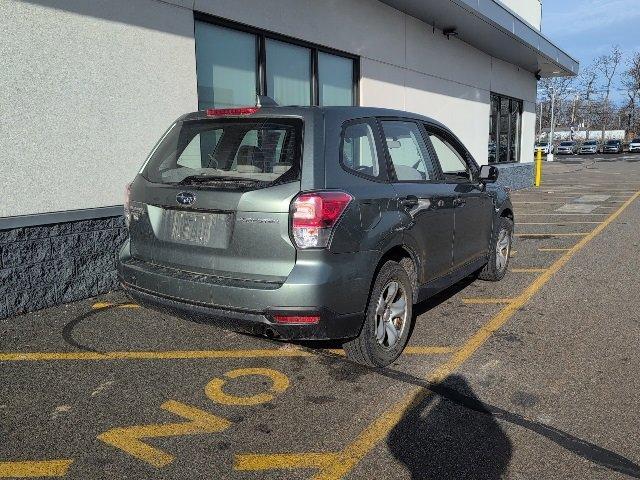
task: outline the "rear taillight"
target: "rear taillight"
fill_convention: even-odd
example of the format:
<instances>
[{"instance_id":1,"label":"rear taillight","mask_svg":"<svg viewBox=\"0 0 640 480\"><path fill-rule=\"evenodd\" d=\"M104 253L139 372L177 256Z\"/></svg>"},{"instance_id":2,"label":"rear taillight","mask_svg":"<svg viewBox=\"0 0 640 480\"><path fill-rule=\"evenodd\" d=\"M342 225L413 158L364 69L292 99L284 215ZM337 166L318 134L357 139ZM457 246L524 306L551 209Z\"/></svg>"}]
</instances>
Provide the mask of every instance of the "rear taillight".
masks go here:
<instances>
[{"instance_id":1,"label":"rear taillight","mask_svg":"<svg viewBox=\"0 0 640 480\"><path fill-rule=\"evenodd\" d=\"M125 222L127 226L129 226L130 220L130 201L131 187L131 183L130 183L126 185L125 189L124 208L124 212Z\"/></svg>"},{"instance_id":2,"label":"rear taillight","mask_svg":"<svg viewBox=\"0 0 640 480\"><path fill-rule=\"evenodd\" d=\"M352 199L351 195L343 192L330 191L301 194L293 200L291 208L291 222L293 238L298 248L326 248L330 240L333 229Z\"/></svg>"},{"instance_id":3,"label":"rear taillight","mask_svg":"<svg viewBox=\"0 0 640 480\"><path fill-rule=\"evenodd\" d=\"M236 108L229 108L207 109L205 114L209 117L228 116L238 116L255 114L259 109L259 107L240 107Z\"/></svg>"}]
</instances>

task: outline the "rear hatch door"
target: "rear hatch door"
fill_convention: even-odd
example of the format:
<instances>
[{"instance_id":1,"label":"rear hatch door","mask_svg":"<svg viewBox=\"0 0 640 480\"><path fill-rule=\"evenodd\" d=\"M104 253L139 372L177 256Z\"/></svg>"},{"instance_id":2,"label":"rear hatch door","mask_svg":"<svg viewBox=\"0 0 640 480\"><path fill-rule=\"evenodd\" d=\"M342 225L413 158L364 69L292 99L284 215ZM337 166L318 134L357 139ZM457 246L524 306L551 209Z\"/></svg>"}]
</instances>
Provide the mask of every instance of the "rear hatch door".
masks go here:
<instances>
[{"instance_id":1,"label":"rear hatch door","mask_svg":"<svg viewBox=\"0 0 640 480\"><path fill-rule=\"evenodd\" d=\"M157 147L132 186L130 206L130 224L131 252L134 258L155 264L190 272L242 280L277 282L284 281L295 264L296 252L289 238L289 207L292 199L300 190L302 119L246 117L185 120L176 124Z\"/></svg>"}]
</instances>

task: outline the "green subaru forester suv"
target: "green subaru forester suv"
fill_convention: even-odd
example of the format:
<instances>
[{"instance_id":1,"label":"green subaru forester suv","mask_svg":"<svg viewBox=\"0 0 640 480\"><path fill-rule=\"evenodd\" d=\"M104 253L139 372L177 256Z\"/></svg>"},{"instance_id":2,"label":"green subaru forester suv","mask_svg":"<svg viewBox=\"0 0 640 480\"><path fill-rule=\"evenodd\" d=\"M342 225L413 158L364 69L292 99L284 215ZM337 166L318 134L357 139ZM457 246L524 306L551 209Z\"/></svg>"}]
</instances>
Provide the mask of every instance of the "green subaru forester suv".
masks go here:
<instances>
[{"instance_id":1,"label":"green subaru forester suv","mask_svg":"<svg viewBox=\"0 0 640 480\"><path fill-rule=\"evenodd\" d=\"M232 329L284 340L340 339L349 358L369 366L387 366L403 351L411 331L413 306L473 273L486 280L500 280L507 270L513 230L513 211L507 190L495 184L499 172L494 166L479 167L459 139L442 124L422 116L401 111L360 107L263 107L216 109L182 115L158 142L129 188L125 208L130 235L119 256L119 276L122 286L141 305Z\"/></svg>"}]
</instances>

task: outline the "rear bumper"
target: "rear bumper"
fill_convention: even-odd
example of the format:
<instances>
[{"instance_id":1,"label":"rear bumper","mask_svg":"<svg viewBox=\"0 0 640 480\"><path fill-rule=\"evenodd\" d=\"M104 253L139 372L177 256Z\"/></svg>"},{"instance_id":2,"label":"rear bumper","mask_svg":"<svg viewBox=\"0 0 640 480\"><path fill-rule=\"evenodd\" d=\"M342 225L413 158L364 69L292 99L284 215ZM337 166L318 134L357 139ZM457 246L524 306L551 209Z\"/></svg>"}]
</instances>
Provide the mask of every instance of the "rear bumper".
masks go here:
<instances>
[{"instance_id":1,"label":"rear bumper","mask_svg":"<svg viewBox=\"0 0 640 480\"><path fill-rule=\"evenodd\" d=\"M286 281L281 284L237 281L228 281L154 265L131 258L128 242L121 251L118 271L120 282L129 295L144 306L163 311L185 318L214 323L226 328L256 334L273 336L284 339L336 339L353 337L359 334L362 323L375 263L370 252L337 255L326 252L312 252L305 260L299 259ZM311 325L285 325L276 323L272 316L278 313L309 315L320 315L319 323Z\"/></svg>"}]
</instances>

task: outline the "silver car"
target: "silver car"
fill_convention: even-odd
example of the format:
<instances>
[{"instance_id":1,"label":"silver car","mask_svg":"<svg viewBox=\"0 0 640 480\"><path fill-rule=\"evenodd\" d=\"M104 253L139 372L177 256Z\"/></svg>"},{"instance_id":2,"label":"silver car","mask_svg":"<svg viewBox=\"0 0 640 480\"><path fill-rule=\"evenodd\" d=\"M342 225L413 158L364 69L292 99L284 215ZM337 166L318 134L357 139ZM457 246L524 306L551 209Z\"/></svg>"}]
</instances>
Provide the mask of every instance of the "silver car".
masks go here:
<instances>
[{"instance_id":1,"label":"silver car","mask_svg":"<svg viewBox=\"0 0 640 480\"><path fill-rule=\"evenodd\" d=\"M601 149L598 141L596 140L586 140L580 147L578 153L583 154L594 154L599 153Z\"/></svg>"},{"instance_id":2,"label":"silver car","mask_svg":"<svg viewBox=\"0 0 640 480\"><path fill-rule=\"evenodd\" d=\"M564 141L566 142L561 142L560 144L557 148L557 154L563 154L572 155L577 153L577 146L576 142L572 141Z\"/></svg>"}]
</instances>

